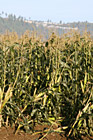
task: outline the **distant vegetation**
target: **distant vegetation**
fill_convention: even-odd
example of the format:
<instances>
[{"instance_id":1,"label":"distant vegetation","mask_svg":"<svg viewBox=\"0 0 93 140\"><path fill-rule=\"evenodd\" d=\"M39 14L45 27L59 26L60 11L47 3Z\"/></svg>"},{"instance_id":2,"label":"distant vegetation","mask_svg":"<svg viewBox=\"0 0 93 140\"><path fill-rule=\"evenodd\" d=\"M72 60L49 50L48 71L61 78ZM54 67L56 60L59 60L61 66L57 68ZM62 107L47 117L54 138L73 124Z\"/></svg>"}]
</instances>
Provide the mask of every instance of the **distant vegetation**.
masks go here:
<instances>
[{"instance_id":1,"label":"distant vegetation","mask_svg":"<svg viewBox=\"0 0 93 140\"><path fill-rule=\"evenodd\" d=\"M5 15L3 11L0 18L0 33L5 33L6 31L7 30L11 32L17 32L18 35L20 35L24 34L25 31L28 30L32 32L32 31L36 31L37 32L36 35L39 36L37 35L41 36L40 35L44 37L42 38L48 39L48 38L51 33L52 32L54 31L55 32L59 35L61 35L66 32L70 30L65 29L57 28L57 24L55 24L48 20L48 22L47 20L48 26L42 26L44 25L43 23L45 22L41 21L43 22L39 21L33 21L32 23L24 22L27 21L26 19L22 17L18 17L18 18L14 15L10 14L12 15L8 15L6 12ZM80 22L68 23L66 24L61 22L61 21L59 22L60 26L58 27L67 27L65 28L69 27L71 28L75 27L73 28L78 28L81 34L86 28L88 32L90 32L91 35L93 35L93 23L84 22ZM49 25L54 26L53 28L49 28L48 29ZM31 21L30 18L29 21ZM37 25L38 23L38 27Z\"/></svg>"}]
</instances>

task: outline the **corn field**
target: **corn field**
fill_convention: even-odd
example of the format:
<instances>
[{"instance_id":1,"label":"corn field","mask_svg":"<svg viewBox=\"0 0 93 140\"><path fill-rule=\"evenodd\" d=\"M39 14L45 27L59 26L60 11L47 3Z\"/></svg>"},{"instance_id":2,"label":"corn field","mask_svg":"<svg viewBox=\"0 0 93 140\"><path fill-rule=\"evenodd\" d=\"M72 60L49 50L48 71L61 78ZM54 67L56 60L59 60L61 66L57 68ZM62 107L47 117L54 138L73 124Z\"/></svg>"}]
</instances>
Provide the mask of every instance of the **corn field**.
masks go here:
<instances>
[{"instance_id":1,"label":"corn field","mask_svg":"<svg viewBox=\"0 0 93 140\"><path fill-rule=\"evenodd\" d=\"M15 127L15 134L20 130L24 130L25 132L36 133L34 127L38 124L48 123L50 127L54 124L58 126L58 129L50 129L45 132L52 131L64 134L68 137L79 139L82 135L87 136L93 136L93 40L88 33L85 32L82 36L77 32L73 32L65 34L61 37L58 36L53 33L47 41L43 41L39 38L37 38L33 35L26 33L19 38L16 33L7 33L3 35L0 35L0 128L3 126L8 126Z\"/></svg>"}]
</instances>

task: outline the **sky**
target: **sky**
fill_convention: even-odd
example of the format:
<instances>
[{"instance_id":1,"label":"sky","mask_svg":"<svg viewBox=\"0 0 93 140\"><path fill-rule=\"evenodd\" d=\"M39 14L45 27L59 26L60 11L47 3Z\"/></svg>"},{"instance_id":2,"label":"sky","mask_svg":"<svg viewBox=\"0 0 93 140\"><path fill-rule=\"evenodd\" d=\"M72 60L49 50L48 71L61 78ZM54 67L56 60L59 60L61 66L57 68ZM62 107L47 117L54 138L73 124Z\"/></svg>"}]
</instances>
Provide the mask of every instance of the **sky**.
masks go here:
<instances>
[{"instance_id":1,"label":"sky","mask_svg":"<svg viewBox=\"0 0 93 140\"><path fill-rule=\"evenodd\" d=\"M45 21L50 20L53 22L58 22L62 21L64 23L70 22L85 21L92 22L93 24L93 0L0 0L0 14L3 11L8 14L14 14L18 17L19 16L25 17L25 18L29 19L30 16L31 20Z\"/></svg>"}]
</instances>

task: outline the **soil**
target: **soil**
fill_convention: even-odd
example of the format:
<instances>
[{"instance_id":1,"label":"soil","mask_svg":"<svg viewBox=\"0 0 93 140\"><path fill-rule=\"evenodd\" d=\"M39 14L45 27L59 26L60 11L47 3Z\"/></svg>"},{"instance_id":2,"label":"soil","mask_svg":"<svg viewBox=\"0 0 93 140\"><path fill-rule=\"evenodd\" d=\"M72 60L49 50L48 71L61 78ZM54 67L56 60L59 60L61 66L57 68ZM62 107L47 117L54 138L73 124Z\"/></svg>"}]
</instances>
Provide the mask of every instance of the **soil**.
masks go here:
<instances>
[{"instance_id":1,"label":"soil","mask_svg":"<svg viewBox=\"0 0 93 140\"><path fill-rule=\"evenodd\" d=\"M2 127L0 130L0 140L40 140L40 138L43 136L39 134L35 134L35 135L22 132L18 132L17 134L14 134L14 128L9 127L5 128L6 127ZM68 139L63 135L58 134L60 133L55 133L53 132L47 135L46 136L46 137L41 140L71 140L72 139ZM45 125L41 126L43 125L39 125L35 127L35 131L36 130L40 131L38 130L44 130L44 128L49 128L49 127ZM83 140L90 140L89 138L83 138ZM93 137L90 139L92 140L93 138Z\"/></svg>"}]
</instances>

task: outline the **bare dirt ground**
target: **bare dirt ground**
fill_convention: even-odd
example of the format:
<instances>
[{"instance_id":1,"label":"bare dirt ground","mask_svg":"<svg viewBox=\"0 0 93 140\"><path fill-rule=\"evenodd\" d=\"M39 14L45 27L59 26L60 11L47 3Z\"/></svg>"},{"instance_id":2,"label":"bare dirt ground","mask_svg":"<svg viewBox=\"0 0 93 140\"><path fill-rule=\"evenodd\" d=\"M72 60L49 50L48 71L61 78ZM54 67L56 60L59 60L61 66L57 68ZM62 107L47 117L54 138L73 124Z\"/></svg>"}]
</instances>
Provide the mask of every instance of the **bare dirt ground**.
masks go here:
<instances>
[{"instance_id":1,"label":"bare dirt ground","mask_svg":"<svg viewBox=\"0 0 93 140\"><path fill-rule=\"evenodd\" d=\"M3 127L0 129L0 140L40 140L41 136L40 134L35 134L35 135L22 132L18 132L15 136L14 132L14 128L8 127L7 128ZM68 139L63 135L58 134L60 133L53 133L55 132L51 133L45 136L47 137L43 138L43 140L70 140L72 139ZM38 130L42 130L47 127L45 126L38 125L38 127L37 125L35 129ZM83 140L90 140L89 138L83 138ZM93 138L93 137L90 139L92 140Z\"/></svg>"}]
</instances>

